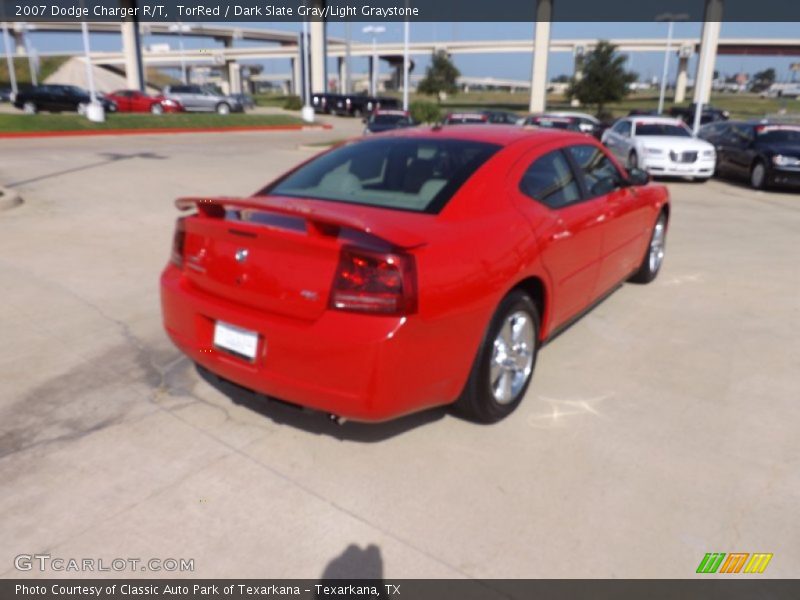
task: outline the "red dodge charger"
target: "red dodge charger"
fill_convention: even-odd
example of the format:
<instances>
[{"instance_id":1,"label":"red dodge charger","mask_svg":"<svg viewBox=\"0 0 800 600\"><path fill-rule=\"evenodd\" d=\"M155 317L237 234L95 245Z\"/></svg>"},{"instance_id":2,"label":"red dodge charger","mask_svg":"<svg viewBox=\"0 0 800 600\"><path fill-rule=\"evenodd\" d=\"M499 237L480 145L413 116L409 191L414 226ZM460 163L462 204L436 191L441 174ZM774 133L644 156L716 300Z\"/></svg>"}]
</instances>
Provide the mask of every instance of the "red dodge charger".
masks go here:
<instances>
[{"instance_id":1,"label":"red dodge charger","mask_svg":"<svg viewBox=\"0 0 800 600\"><path fill-rule=\"evenodd\" d=\"M184 107L178 102L160 95L158 96L150 96L137 90L118 90L106 96L117 105L119 112L148 112L154 114L172 113L184 111Z\"/></svg>"},{"instance_id":2,"label":"red dodge charger","mask_svg":"<svg viewBox=\"0 0 800 600\"><path fill-rule=\"evenodd\" d=\"M662 266L670 207L667 189L649 183L643 171L622 169L598 142L588 136L563 131L465 125L404 130L346 143L308 160L248 198L183 198L176 205L189 213L177 220L171 259L161 277L163 319L170 338L189 357L218 376L274 398L359 421L379 421L453 402L461 413L476 421L494 422L514 411L527 391L539 346L624 281L650 282Z\"/></svg>"}]
</instances>

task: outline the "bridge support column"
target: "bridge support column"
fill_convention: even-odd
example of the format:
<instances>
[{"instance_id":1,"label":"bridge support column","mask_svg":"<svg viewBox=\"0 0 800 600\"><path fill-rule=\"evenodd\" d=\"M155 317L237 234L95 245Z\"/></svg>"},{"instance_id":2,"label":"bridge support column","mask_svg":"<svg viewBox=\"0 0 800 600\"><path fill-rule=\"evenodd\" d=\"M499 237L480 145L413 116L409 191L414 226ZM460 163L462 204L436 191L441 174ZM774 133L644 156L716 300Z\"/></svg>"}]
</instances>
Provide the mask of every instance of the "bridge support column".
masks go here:
<instances>
[{"instance_id":1,"label":"bridge support column","mask_svg":"<svg viewBox=\"0 0 800 600\"><path fill-rule=\"evenodd\" d=\"M676 79L674 101L677 104L684 103L686 96L686 91L688 79L688 70L689 56L684 56L682 53L679 58L677 78Z\"/></svg>"},{"instance_id":2,"label":"bridge support column","mask_svg":"<svg viewBox=\"0 0 800 600\"><path fill-rule=\"evenodd\" d=\"M302 90L303 86L302 77L302 61L300 56L290 58L291 68L291 94L302 97L303 93Z\"/></svg>"},{"instance_id":3,"label":"bridge support column","mask_svg":"<svg viewBox=\"0 0 800 600\"><path fill-rule=\"evenodd\" d=\"M582 47L576 47L574 51L574 66L573 77L576 82L581 80L583 78L584 48ZM569 104L573 107L581 107L581 102L576 98L572 98Z\"/></svg>"},{"instance_id":4,"label":"bridge support column","mask_svg":"<svg viewBox=\"0 0 800 600\"><path fill-rule=\"evenodd\" d=\"M138 26L138 22L131 20L127 20L122 23L121 28L122 46L125 62L125 71L127 83L127 88L136 90L144 91L145 83L142 61L141 46Z\"/></svg>"},{"instance_id":5,"label":"bridge support column","mask_svg":"<svg viewBox=\"0 0 800 600\"><path fill-rule=\"evenodd\" d=\"M552 4L553 0L537 0L534 51L531 82L531 94L529 106L530 112L541 112L545 110L547 89L547 69L551 27Z\"/></svg>"},{"instance_id":6,"label":"bridge support column","mask_svg":"<svg viewBox=\"0 0 800 600\"><path fill-rule=\"evenodd\" d=\"M10 29L11 38L14 45L14 50L15 54L19 55L23 55L27 53L27 50L25 42L25 35L22 30Z\"/></svg>"},{"instance_id":7,"label":"bridge support column","mask_svg":"<svg viewBox=\"0 0 800 600\"><path fill-rule=\"evenodd\" d=\"M310 51L311 57L310 61L311 89L311 93L323 93L327 91L327 60L325 22L321 20L312 20L310 23ZM325 9L325 0L313 0L312 5L321 9Z\"/></svg>"},{"instance_id":8,"label":"bridge support column","mask_svg":"<svg viewBox=\"0 0 800 600\"><path fill-rule=\"evenodd\" d=\"M228 86L228 93L233 94L242 94L241 65L234 60L228 60L225 65L225 76Z\"/></svg>"},{"instance_id":9,"label":"bridge support column","mask_svg":"<svg viewBox=\"0 0 800 600\"><path fill-rule=\"evenodd\" d=\"M377 69L379 68L378 60L376 60L374 55L371 55L368 59L368 70L369 74L368 93L372 96L377 96L379 86Z\"/></svg>"},{"instance_id":10,"label":"bridge support column","mask_svg":"<svg viewBox=\"0 0 800 600\"><path fill-rule=\"evenodd\" d=\"M347 93L346 87L346 83L349 76L347 69L347 61L345 57L340 57L337 59L338 75L338 93L343 94Z\"/></svg>"},{"instance_id":11,"label":"bridge support column","mask_svg":"<svg viewBox=\"0 0 800 600\"><path fill-rule=\"evenodd\" d=\"M713 75L721 26L722 14L722 0L706 0L705 13L697 72L695 79L694 102L709 103L713 80Z\"/></svg>"}]
</instances>

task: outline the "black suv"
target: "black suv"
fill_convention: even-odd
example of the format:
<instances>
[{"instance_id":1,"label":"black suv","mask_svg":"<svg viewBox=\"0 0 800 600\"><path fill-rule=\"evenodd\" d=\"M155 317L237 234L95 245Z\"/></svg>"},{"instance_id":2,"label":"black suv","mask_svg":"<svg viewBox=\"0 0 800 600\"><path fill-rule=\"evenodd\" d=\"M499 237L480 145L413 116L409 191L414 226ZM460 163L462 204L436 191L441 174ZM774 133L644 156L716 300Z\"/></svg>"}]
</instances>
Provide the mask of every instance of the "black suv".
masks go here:
<instances>
[{"instance_id":1,"label":"black suv","mask_svg":"<svg viewBox=\"0 0 800 600\"><path fill-rule=\"evenodd\" d=\"M76 86L48 84L34 87L19 92L14 100L13 105L27 113L34 114L40 111L59 112L83 112L91 101L89 93L85 90ZM118 105L97 93L97 99L103 106L106 112L116 112Z\"/></svg>"},{"instance_id":2,"label":"black suv","mask_svg":"<svg viewBox=\"0 0 800 600\"><path fill-rule=\"evenodd\" d=\"M718 121L725 121L729 119L730 115L729 111L715 108L709 105L703 105L701 116L701 124L705 124ZM675 106L670 109L669 114L674 117L679 118L689 125L693 123L697 107L696 102L688 106Z\"/></svg>"}]
</instances>

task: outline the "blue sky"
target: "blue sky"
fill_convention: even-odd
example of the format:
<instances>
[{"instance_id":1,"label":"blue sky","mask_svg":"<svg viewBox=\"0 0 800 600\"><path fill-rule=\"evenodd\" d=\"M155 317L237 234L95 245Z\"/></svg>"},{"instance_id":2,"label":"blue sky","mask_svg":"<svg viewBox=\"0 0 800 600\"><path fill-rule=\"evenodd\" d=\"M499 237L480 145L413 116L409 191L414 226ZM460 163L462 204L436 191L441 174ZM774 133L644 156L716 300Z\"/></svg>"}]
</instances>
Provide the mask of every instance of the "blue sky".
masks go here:
<instances>
[{"instance_id":1,"label":"blue sky","mask_svg":"<svg viewBox=\"0 0 800 600\"><path fill-rule=\"evenodd\" d=\"M411 41L518 39L532 38L534 25L530 23L418 23L411 26ZM552 38L603 38L666 37L667 25L662 23L553 23ZM525 80L530 77L531 57L522 54L496 55L466 55L453 57L462 74L473 76L492 76ZM720 56L716 67L721 73L732 74L740 71L753 72L770 67L776 68L779 79L789 78L789 64L800 61L800 57ZM722 37L800 38L800 23L723 23ZM76 51L82 48L79 34L31 34L31 41L39 51ZM629 68L639 73L642 79L660 76L663 60L662 53L635 53L629 57ZM549 77L572 73L572 57L566 53L550 53ZM119 35L95 34L92 38L92 48L99 50L114 50L120 47ZM675 38L699 36L701 23L675 23L674 34ZM403 23L383 22L387 30L378 39L387 41L402 41ZM299 23L233 23L229 25L299 31ZM289 73L289 65L287 60L265 61L265 71L269 73ZM371 39L360 30L369 23L352 23L351 28L352 40L365 42ZM344 23L331 23L328 27L328 36L345 37ZM186 47L205 47L218 44L213 41L187 38L185 42ZM169 43L177 48L176 40L170 37L148 36L143 43ZM353 72L366 71L366 59L353 59ZM427 58L417 57L414 73L422 73L427 65ZM677 59L672 59L671 72L673 78ZM332 61L328 67L333 73L334 65ZM694 72L694 65L690 65L690 73Z\"/></svg>"}]
</instances>

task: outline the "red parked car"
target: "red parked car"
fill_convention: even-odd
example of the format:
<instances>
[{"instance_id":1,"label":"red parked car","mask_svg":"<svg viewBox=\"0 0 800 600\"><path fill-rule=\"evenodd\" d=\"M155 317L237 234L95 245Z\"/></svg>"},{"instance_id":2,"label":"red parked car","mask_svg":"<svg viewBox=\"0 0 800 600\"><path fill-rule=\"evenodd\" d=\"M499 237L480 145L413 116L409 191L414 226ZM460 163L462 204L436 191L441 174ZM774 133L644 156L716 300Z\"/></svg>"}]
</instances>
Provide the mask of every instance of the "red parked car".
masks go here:
<instances>
[{"instance_id":1,"label":"red parked car","mask_svg":"<svg viewBox=\"0 0 800 600\"><path fill-rule=\"evenodd\" d=\"M184 108L180 102L160 96L151 96L137 90L119 90L107 95L107 98L116 103L119 112L148 112L153 114L157 114L183 112Z\"/></svg>"},{"instance_id":2,"label":"red parked car","mask_svg":"<svg viewBox=\"0 0 800 600\"><path fill-rule=\"evenodd\" d=\"M465 125L402 130L341 145L307 161L248 198L186 198L176 201L179 209L190 212L177 220L171 259L161 277L163 319L170 338L190 358L222 378L273 397L341 417L376 422L439 405L455 403L464 415L481 422L495 422L515 410L529 385L538 347L623 281L650 282L662 265L669 211L666 187L650 184L644 171L625 171L593 137L563 131Z\"/></svg>"}]
</instances>

